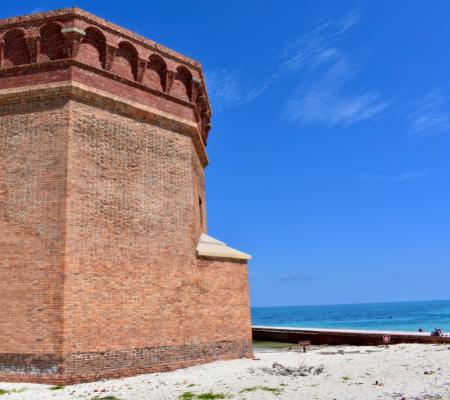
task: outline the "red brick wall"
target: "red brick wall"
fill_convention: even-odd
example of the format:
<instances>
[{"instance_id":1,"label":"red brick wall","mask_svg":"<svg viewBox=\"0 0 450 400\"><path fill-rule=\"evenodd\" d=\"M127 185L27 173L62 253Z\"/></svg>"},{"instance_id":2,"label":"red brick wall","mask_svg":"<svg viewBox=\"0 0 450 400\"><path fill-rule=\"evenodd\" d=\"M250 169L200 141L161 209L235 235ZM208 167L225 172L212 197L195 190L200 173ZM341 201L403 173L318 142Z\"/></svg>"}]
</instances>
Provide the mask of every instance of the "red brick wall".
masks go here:
<instances>
[{"instance_id":1,"label":"red brick wall","mask_svg":"<svg viewBox=\"0 0 450 400\"><path fill-rule=\"evenodd\" d=\"M0 360L1 372L41 373L32 377L0 374L0 380L70 383L172 369L208 361L251 355L251 332L246 261L195 257L195 251L200 233L198 197L204 198L204 181L203 172L190 136L79 102L57 100L3 108L1 123L9 133L2 136L2 219L1 274L9 289L3 293L2 304L10 304L10 309L0 307L5 322L0 327L1 349ZM42 240L45 232L49 246L43 248L35 236ZM13 273L10 268L16 264L22 267ZM9 338L12 332L17 342Z\"/></svg>"},{"instance_id":2,"label":"red brick wall","mask_svg":"<svg viewBox=\"0 0 450 400\"><path fill-rule=\"evenodd\" d=\"M0 366L6 354L29 354L39 357L51 354L60 358L62 340L62 297L65 238L65 211L67 160L67 130L68 110L66 100L54 100L45 102L18 104L0 107L0 283Z\"/></svg>"},{"instance_id":3,"label":"red brick wall","mask_svg":"<svg viewBox=\"0 0 450 400\"><path fill-rule=\"evenodd\" d=\"M247 260L230 259L207 257L198 257L197 265L201 276L201 281L198 288L202 313L201 321L204 329L208 330L209 340L217 341L222 340L251 340L251 322ZM251 354L251 346L246 350Z\"/></svg>"},{"instance_id":4,"label":"red brick wall","mask_svg":"<svg viewBox=\"0 0 450 400\"><path fill-rule=\"evenodd\" d=\"M195 249L197 245L195 189L192 165L196 155L189 136L75 102L71 106L71 130L69 143L67 274L66 314L67 318L67 352L99 351L150 346L178 345L184 342L183 334L189 335L190 325L195 323L195 307L191 307L196 285Z\"/></svg>"},{"instance_id":5,"label":"red brick wall","mask_svg":"<svg viewBox=\"0 0 450 400\"><path fill-rule=\"evenodd\" d=\"M101 351L158 346L178 346L187 342L196 343L249 339L250 328L247 271L246 262L215 259L201 259L197 262L195 251L200 233L197 199L204 196L203 172L189 136L88 106L72 102L69 153L67 242L66 293L65 297L67 346L64 350L71 352Z\"/></svg>"},{"instance_id":6,"label":"red brick wall","mask_svg":"<svg viewBox=\"0 0 450 400\"><path fill-rule=\"evenodd\" d=\"M210 361L251 355L251 332L246 261L195 257L200 232L207 232L204 168L208 162L205 150L210 115L200 64L75 8L33 17L0 21L0 279L4 288L0 293L0 380L59 383L63 384L173 369ZM85 36L72 31L65 37L61 29L73 26L86 31Z\"/></svg>"}]
</instances>

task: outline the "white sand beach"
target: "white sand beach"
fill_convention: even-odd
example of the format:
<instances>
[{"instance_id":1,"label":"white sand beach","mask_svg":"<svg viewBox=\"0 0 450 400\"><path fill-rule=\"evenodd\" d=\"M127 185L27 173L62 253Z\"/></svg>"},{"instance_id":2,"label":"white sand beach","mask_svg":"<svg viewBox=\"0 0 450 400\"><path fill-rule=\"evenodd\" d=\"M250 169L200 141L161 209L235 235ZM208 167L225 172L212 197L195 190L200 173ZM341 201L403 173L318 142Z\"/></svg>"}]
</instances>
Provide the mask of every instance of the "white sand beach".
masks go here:
<instances>
[{"instance_id":1,"label":"white sand beach","mask_svg":"<svg viewBox=\"0 0 450 400\"><path fill-rule=\"evenodd\" d=\"M255 360L247 359L214 362L172 372L137 376L129 378L70 386L60 390L49 390L50 386L33 384L0 383L0 389L16 392L2 395L7 400L29 400L113 398L125 400L158 399L189 399L232 398L237 400L264 399L290 399L351 400L394 399L450 399L450 347L446 345L432 345L405 344L401 345L356 347L352 346L312 346L306 354L296 350L275 350L267 349L255 352ZM271 375L260 368L271 368L275 362L287 367L311 366L315 367L324 366L323 372L318 375L310 374L306 376L285 376ZM222 397L205 396L206 393L222 394Z\"/></svg>"}]
</instances>

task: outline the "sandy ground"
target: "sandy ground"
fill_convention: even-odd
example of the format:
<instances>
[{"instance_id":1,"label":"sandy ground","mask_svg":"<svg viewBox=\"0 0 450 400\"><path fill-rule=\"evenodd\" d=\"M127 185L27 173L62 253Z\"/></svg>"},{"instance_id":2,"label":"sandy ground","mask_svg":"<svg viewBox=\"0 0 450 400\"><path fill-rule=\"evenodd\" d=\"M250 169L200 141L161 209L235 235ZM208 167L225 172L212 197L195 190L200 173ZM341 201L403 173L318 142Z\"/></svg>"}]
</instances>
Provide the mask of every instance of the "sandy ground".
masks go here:
<instances>
[{"instance_id":1,"label":"sandy ground","mask_svg":"<svg viewBox=\"0 0 450 400\"><path fill-rule=\"evenodd\" d=\"M72 399L115 398L123 400L158 399L188 399L233 398L237 400L249 399L302 399L339 400L356 399L360 400L385 399L450 399L450 347L441 345L393 345L388 348L381 346L364 347L344 346L315 346L310 348L306 354L295 350L284 349L255 351L256 360L243 359L230 361L220 361L167 373L152 374L116 380L76 385L59 390L50 390L48 385L0 383L0 389L17 392L2 395L1 400L12 399L42 400L51 399ZM317 367L323 364L324 372L319 375L312 375L292 377L271 375L261 370L262 367L271 368L274 362L291 367L297 367L301 364ZM222 397L205 396L206 393L222 394ZM425 371L436 371L429 375ZM22 388L27 390L18 393ZM376 381L383 385L375 385Z\"/></svg>"}]
</instances>

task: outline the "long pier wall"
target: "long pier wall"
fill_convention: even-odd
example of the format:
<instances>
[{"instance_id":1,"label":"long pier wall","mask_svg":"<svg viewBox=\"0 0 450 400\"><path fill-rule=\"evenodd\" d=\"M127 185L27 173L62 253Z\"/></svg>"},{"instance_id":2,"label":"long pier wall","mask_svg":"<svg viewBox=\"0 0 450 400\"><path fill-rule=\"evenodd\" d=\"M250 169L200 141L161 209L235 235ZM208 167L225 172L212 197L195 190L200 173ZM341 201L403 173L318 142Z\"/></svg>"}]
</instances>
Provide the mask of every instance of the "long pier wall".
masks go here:
<instances>
[{"instance_id":1,"label":"long pier wall","mask_svg":"<svg viewBox=\"0 0 450 400\"><path fill-rule=\"evenodd\" d=\"M431 336L429 332L380 331L360 330L346 330L299 328L276 327L262 326L252 326L253 340L280 342L289 343L297 343L301 341L308 341L313 345L383 345L385 335L390 337L390 344L410 343L433 344L450 344L450 337L443 337Z\"/></svg>"}]
</instances>

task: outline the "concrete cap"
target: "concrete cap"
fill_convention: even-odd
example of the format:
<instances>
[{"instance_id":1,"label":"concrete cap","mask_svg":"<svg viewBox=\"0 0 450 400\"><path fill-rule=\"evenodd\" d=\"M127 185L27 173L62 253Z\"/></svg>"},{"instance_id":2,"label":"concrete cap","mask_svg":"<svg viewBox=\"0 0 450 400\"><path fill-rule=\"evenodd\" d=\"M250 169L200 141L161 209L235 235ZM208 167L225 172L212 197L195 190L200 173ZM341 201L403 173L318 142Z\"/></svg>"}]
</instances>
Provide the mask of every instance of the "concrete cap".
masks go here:
<instances>
[{"instance_id":1,"label":"concrete cap","mask_svg":"<svg viewBox=\"0 0 450 400\"><path fill-rule=\"evenodd\" d=\"M197 248L197 256L203 256L225 258L231 258L247 260L251 259L251 256L247 254L231 248L227 247L225 243L215 239L203 233L202 233L200 237L199 242Z\"/></svg>"},{"instance_id":2,"label":"concrete cap","mask_svg":"<svg viewBox=\"0 0 450 400\"><path fill-rule=\"evenodd\" d=\"M85 34L86 36L86 32L80 29L73 27L69 27L71 28L65 28L60 31L63 33L77 33L84 36Z\"/></svg>"}]
</instances>

